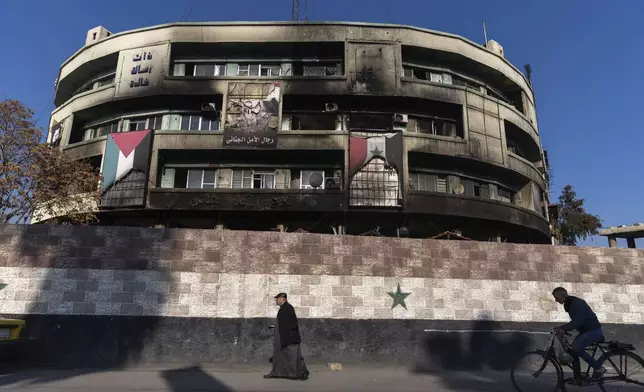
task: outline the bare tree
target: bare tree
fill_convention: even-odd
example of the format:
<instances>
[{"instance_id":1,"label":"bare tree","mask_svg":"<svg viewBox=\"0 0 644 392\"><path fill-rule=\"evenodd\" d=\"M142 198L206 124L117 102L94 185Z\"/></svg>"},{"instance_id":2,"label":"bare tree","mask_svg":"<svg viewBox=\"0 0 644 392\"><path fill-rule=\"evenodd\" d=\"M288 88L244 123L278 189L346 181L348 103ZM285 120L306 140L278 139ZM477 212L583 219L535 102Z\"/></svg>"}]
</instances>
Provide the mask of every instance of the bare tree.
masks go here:
<instances>
[{"instance_id":1,"label":"bare tree","mask_svg":"<svg viewBox=\"0 0 644 392\"><path fill-rule=\"evenodd\" d=\"M75 160L64 154L58 149L41 142L42 134L33 121L34 112L16 100L6 99L0 102L0 223L26 223L34 214L51 223L87 224L97 220L96 214L100 197L98 187L100 179L99 173L89 162Z\"/></svg>"}]
</instances>

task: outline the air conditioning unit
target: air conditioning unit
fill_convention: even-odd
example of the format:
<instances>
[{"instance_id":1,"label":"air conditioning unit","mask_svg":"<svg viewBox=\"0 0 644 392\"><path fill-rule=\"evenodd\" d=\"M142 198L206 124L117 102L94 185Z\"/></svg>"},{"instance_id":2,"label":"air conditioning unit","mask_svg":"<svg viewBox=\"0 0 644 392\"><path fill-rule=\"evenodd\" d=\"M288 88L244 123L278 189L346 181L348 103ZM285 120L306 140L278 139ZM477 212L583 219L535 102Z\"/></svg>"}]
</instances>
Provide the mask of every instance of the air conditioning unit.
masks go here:
<instances>
[{"instance_id":1,"label":"air conditioning unit","mask_svg":"<svg viewBox=\"0 0 644 392\"><path fill-rule=\"evenodd\" d=\"M325 103L325 111L328 112L333 112L338 110L339 108L337 103Z\"/></svg>"},{"instance_id":2,"label":"air conditioning unit","mask_svg":"<svg viewBox=\"0 0 644 392\"><path fill-rule=\"evenodd\" d=\"M201 111L205 111L212 112L216 111L216 107L215 103L202 103L201 106Z\"/></svg>"},{"instance_id":3,"label":"air conditioning unit","mask_svg":"<svg viewBox=\"0 0 644 392\"><path fill-rule=\"evenodd\" d=\"M393 122L397 124L407 124L408 122L408 116L407 114L395 113L393 117Z\"/></svg>"},{"instance_id":4,"label":"air conditioning unit","mask_svg":"<svg viewBox=\"0 0 644 392\"><path fill-rule=\"evenodd\" d=\"M338 177L330 177L325 179L325 189L340 189L341 187L341 179Z\"/></svg>"}]
</instances>

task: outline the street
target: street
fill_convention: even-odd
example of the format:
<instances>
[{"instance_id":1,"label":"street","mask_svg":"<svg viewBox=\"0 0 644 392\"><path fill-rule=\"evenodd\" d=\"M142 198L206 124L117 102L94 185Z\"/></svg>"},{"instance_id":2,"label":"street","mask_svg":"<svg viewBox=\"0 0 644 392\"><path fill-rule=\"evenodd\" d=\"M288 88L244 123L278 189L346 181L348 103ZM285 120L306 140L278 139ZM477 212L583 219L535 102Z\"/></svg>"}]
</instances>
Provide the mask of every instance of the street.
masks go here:
<instances>
[{"instance_id":1,"label":"street","mask_svg":"<svg viewBox=\"0 0 644 392\"><path fill-rule=\"evenodd\" d=\"M479 374L449 371L441 371L434 374L414 374L405 369L345 366L344 371L332 372L323 366L310 366L311 376L308 381L298 381L271 379L263 379L262 375L270 369L236 368L227 369L205 368L190 365L164 368L142 368L123 370L89 370L69 371L45 370L18 372L0 376L0 390L9 390L19 392L55 392L84 391L103 392L112 391L189 392L214 391L218 392L301 391L367 391L372 392L405 390L406 391L461 392L507 392L513 390L508 373L487 372Z\"/></svg>"}]
</instances>

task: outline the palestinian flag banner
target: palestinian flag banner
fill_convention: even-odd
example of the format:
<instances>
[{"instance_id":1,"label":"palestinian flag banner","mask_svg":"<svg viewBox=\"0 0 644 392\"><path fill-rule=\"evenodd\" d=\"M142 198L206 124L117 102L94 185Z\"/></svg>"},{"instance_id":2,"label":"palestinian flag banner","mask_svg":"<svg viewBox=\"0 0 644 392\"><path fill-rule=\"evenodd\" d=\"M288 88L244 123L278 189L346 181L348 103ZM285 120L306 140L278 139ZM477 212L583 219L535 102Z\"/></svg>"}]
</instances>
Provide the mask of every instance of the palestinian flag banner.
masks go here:
<instances>
[{"instance_id":1,"label":"palestinian flag banner","mask_svg":"<svg viewBox=\"0 0 644 392\"><path fill-rule=\"evenodd\" d=\"M102 190L106 191L113 187L117 182L127 176L130 172L135 171L145 173L146 177L149 167L153 132L149 130L137 131L110 134L107 136L103 167L103 175Z\"/></svg>"},{"instance_id":2,"label":"palestinian flag banner","mask_svg":"<svg viewBox=\"0 0 644 392\"><path fill-rule=\"evenodd\" d=\"M349 155L349 169L351 177L356 173L374 157L378 157L384 159L388 165L394 167L399 174L402 172L403 162L403 156L402 133L392 133L376 136L364 137L350 136Z\"/></svg>"}]
</instances>

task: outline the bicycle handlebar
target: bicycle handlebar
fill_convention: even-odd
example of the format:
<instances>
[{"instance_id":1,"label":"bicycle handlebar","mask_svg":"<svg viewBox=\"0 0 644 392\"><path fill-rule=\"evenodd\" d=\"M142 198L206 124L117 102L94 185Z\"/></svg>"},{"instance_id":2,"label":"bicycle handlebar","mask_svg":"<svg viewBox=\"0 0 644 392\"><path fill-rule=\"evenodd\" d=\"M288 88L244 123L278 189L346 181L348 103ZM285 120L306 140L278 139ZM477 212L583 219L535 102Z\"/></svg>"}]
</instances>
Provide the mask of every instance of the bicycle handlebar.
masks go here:
<instances>
[{"instance_id":1,"label":"bicycle handlebar","mask_svg":"<svg viewBox=\"0 0 644 392\"><path fill-rule=\"evenodd\" d=\"M568 332L568 331L558 330L561 331L564 336L571 336L573 335ZM554 328L550 331L554 333L555 333L555 329Z\"/></svg>"}]
</instances>

